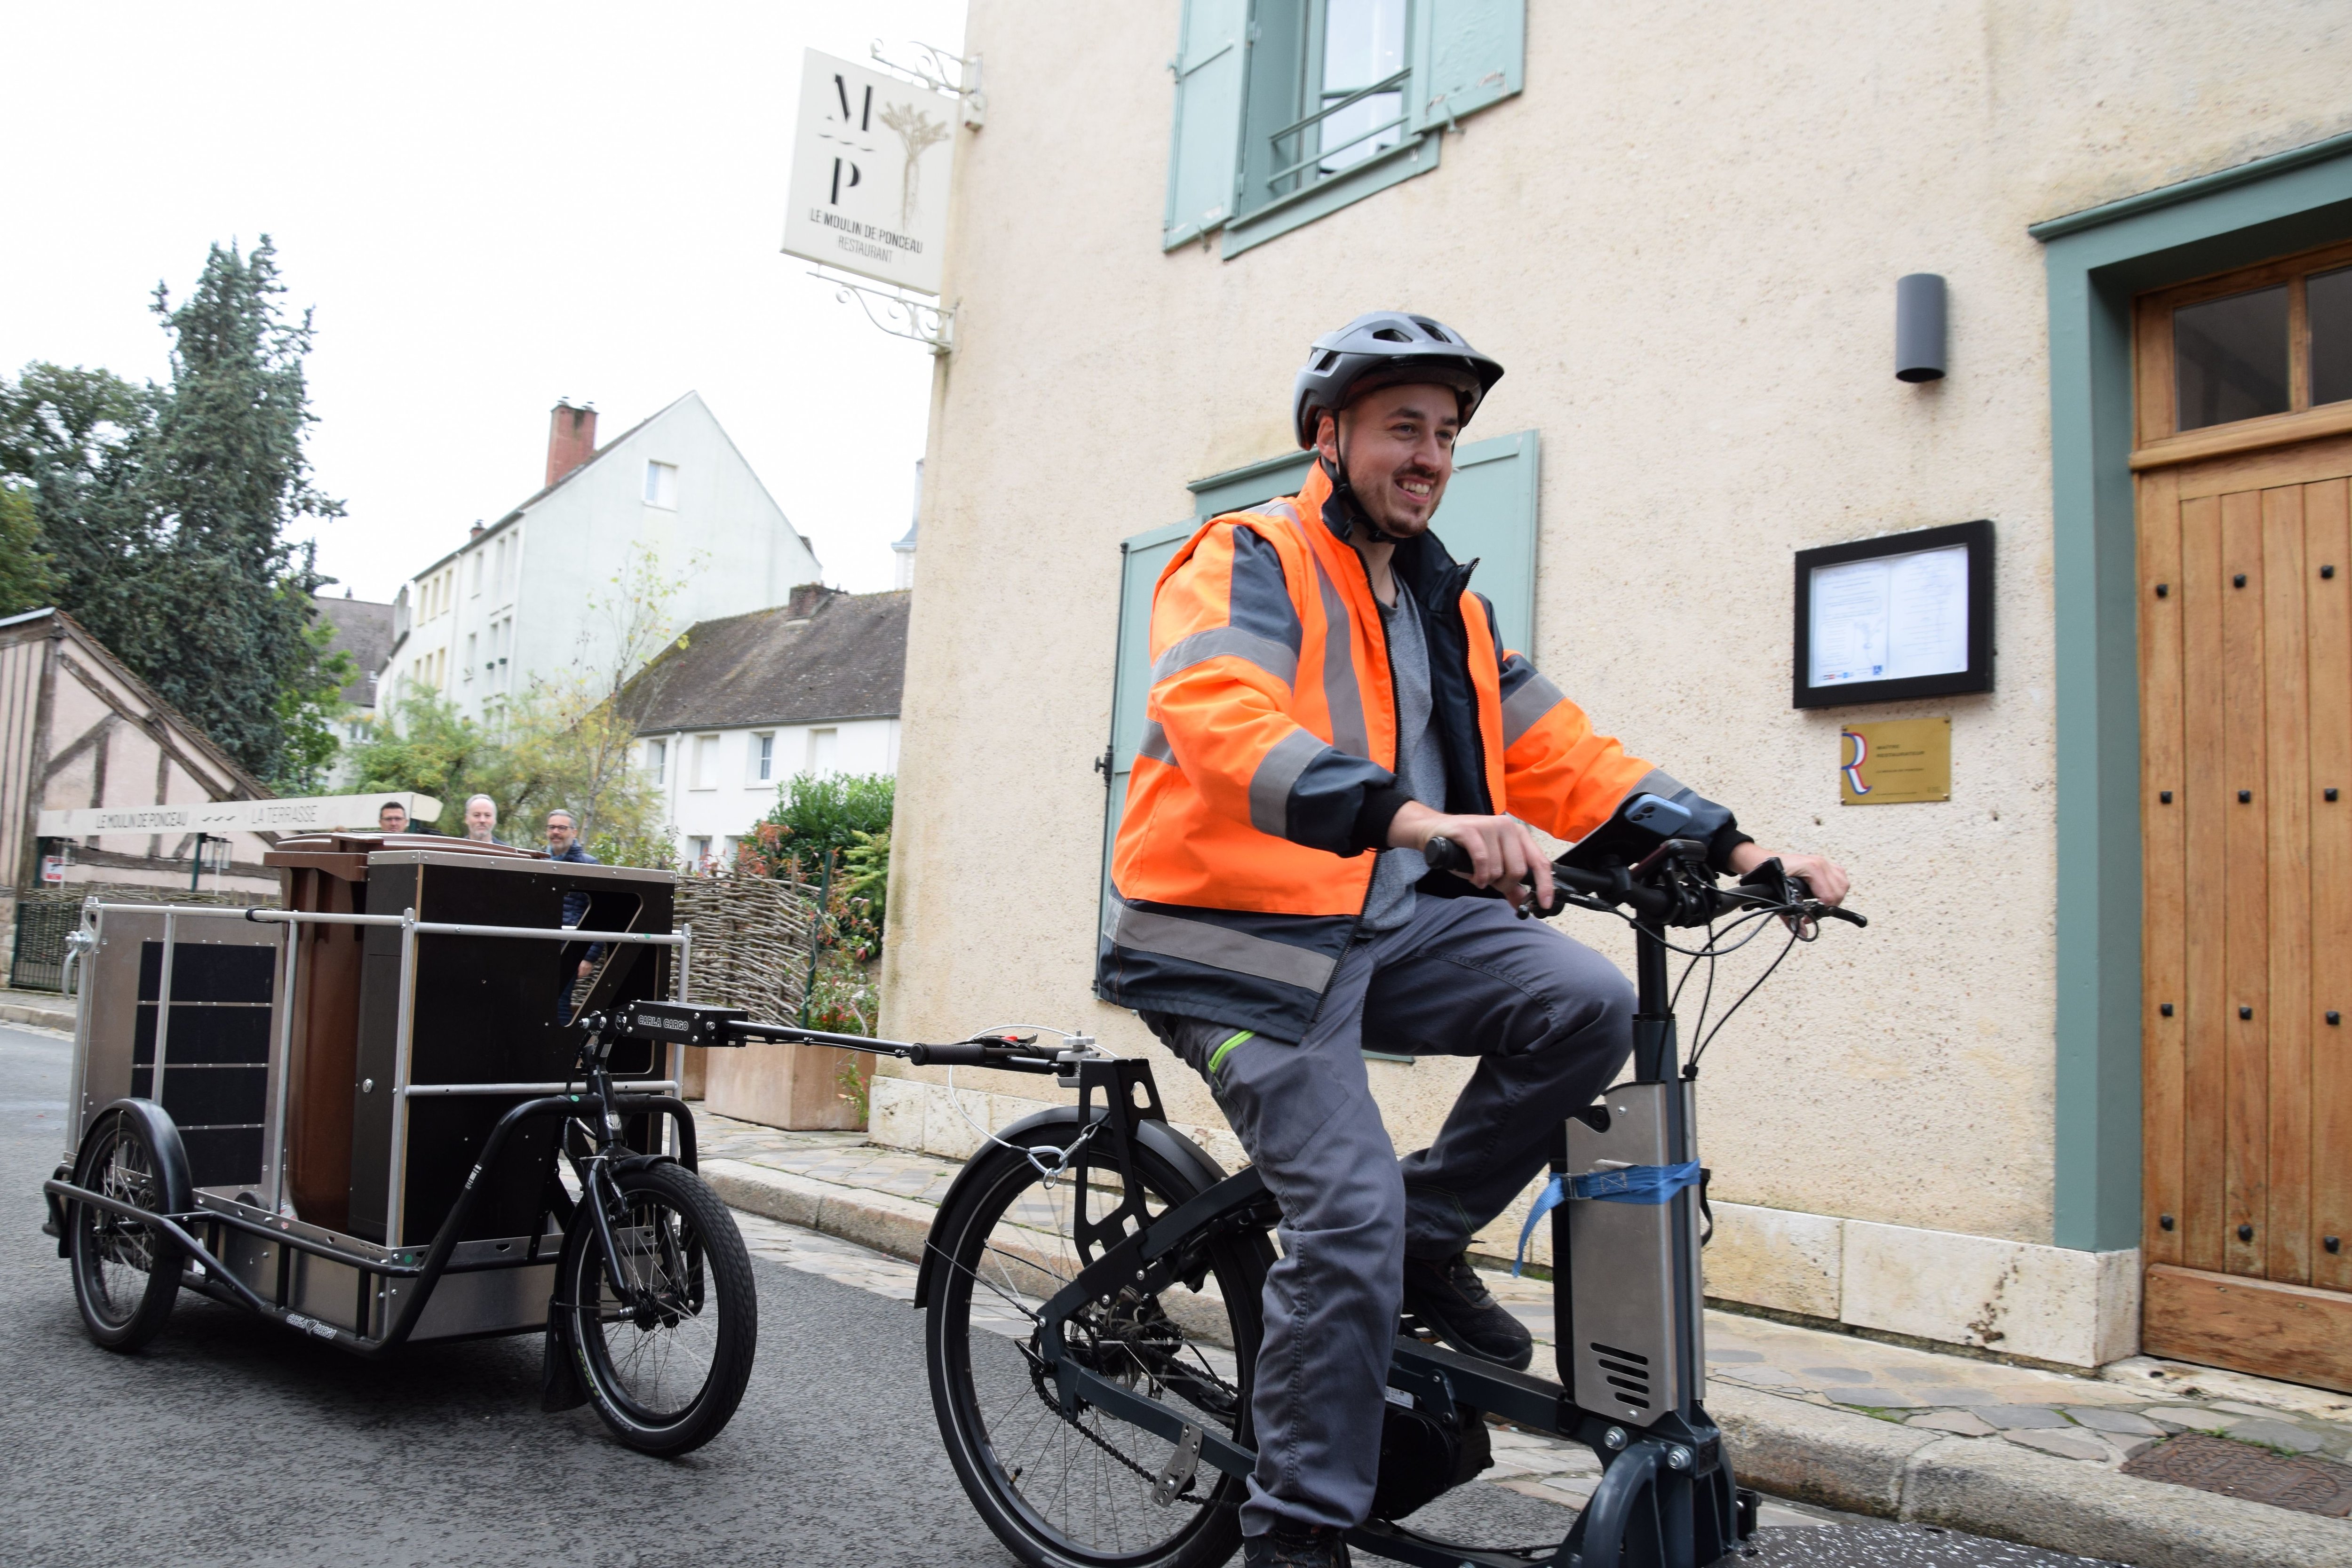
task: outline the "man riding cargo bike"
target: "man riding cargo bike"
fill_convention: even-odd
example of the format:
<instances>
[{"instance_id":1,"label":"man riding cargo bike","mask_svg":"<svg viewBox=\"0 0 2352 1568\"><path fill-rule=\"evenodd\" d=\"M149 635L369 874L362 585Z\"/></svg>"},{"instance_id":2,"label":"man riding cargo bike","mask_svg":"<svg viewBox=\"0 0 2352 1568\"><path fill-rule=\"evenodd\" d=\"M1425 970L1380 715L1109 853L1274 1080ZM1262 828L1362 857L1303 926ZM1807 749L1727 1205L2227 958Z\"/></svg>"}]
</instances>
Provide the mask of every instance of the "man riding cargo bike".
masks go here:
<instances>
[{"instance_id":1,"label":"man riding cargo bike","mask_svg":"<svg viewBox=\"0 0 2352 1568\"><path fill-rule=\"evenodd\" d=\"M1239 1516L1248 1565L1345 1563L1344 1533L1370 1514L1381 1471L1384 1394L1401 1309L1454 1349L1517 1370L1531 1361L1530 1333L1478 1282L1466 1247L1542 1170L1567 1121L1614 1080L1633 1046L1634 992L1613 963L1523 913L1554 906L1552 870L1528 824L1564 840L1585 840L1630 801L1659 796L1714 873L1751 874L1771 861L1725 810L1627 752L1498 636L1491 609L1429 528L1451 476L1454 441L1504 370L1429 317L1373 311L1318 340L1294 386L1296 435L1318 458L1299 494L1206 523L1173 558L1155 590L1150 706L1114 856L1097 990L1129 1008L1205 1079L1280 1208L1281 1255L1265 1272L1262 1331L1247 1410L1257 1455ZM1362 1050L1481 1058L1432 1146L1398 1160L1368 1084ZM1822 906L1843 900L1846 876L1819 856L1778 857Z\"/></svg>"}]
</instances>

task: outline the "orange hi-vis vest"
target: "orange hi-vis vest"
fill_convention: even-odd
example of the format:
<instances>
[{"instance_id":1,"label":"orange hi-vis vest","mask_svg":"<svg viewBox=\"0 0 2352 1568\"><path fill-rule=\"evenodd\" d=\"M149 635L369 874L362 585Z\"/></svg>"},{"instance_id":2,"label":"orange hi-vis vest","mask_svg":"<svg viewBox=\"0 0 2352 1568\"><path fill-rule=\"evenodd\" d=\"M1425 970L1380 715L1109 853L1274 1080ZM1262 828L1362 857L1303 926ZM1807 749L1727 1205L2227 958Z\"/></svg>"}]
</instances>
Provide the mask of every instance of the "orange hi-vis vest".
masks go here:
<instances>
[{"instance_id":1,"label":"orange hi-vis vest","mask_svg":"<svg viewBox=\"0 0 2352 1568\"><path fill-rule=\"evenodd\" d=\"M1099 952L1097 994L1127 1007L1196 1016L1288 1038L1301 1037L1358 923L1391 820L1406 799L1396 784L1397 710L1385 629L1362 560L1338 532L1328 479L1318 463L1298 495L1209 521L1173 556L1156 584L1150 630L1152 678L1145 727L1117 841ZM1509 813L1564 840L1585 837L1640 786L1692 802L1697 798L1604 735L1519 653L1502 647L1489 605L1432 534L1398 545L1391 563L1422 615L1431 668L1432 720L1445 763L1447 809L1459 814ZM1448 897L1473 891L1463 879L1438 873L1421 884L1423 891ZM1711 806L1709 827L1730 822Z\"/></svg>"}]
</instances>

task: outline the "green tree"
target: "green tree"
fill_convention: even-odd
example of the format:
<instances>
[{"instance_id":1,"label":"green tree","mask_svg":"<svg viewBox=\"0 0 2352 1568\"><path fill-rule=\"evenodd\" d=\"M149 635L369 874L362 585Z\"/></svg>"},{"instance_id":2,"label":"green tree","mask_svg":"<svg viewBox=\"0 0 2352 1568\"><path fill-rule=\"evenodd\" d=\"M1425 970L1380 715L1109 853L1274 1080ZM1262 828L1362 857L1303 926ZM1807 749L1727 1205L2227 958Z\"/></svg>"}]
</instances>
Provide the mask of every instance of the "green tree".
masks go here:
<instances>
[{"instance_id":1,"label":"green tree","mask_svg":"<svg viewBox=\"0 0 2352 1568\"><path fill-rule=\"evenodd\" d=\"M142 456L152 443L158 391L138 387L108 372L35 362L13 384L0 378L0 481L18 516L28 502L35 539L20 558L12 541L9 554L30 570L37 562L39 596L66 609L110 649L140 669L154 615L148 573L158 531L139 484Z\"/></svg>"},{"instance_id":2,"label":"green tree","mask_svg":"<svg viewBox=\"0 0 2352 1568\"><path fill-rule=\"evenodd\" d=\"M310 549L285 537L296 519L340 517L342 509L313 488L302 443L310 423L303 363L311 343L310 318L285 316L274 248L267 237L248 254L215 246L189 299L175 307L160 284L152 305L173 341L171 385L138 387L105 371L32 363L14 384L0 383L0 472L12 490L28 490L56 602L247 769L280 787L300 787L322 770L321 744L331 738L333 673L313 628L312 590L321 584Z\"/></svg>"},{"instance_id":3,"label":"green tree","mask_svg":"<svg viewBox=\"0 0 2352 1568\"><path fill-rule=\"evenodd\" d=\"M36 505L32 489L0 479L0 617L46 606L54 599L58 581L48 558L41 549Z\"/></svg>"},{"instance_id":4,"label":"green tree","mask_svg":"<svg viewBox=\"0 0 2352 1568\"><path fill-rule=\"evenodd\" d=\"M463 799L480 787L471 781L495 763L492 746L471 721L461 716L452 703L436 692L404 688L373 726L367 740L355 748L352 759L358 773L358 794L413 791L442 800L444 811L436 825L443 832L463 832Z\"/></svg>"},{"instance_id":5,"label":"green tree","mask_svg":"<svg viewBox=\"0 0 2352 1568\"><path fill-rule=\"evenodd\" d=\"M349 708L341 691L361 676L358 665L348 650L329 650L336 627L321 619L303 633L314 646L316 658L310 669L279 691L278 700L284 740L277 784L296 793L313 794L324 789L327 772L341 747L334 728Z\"/></svg>"}]
</instances>

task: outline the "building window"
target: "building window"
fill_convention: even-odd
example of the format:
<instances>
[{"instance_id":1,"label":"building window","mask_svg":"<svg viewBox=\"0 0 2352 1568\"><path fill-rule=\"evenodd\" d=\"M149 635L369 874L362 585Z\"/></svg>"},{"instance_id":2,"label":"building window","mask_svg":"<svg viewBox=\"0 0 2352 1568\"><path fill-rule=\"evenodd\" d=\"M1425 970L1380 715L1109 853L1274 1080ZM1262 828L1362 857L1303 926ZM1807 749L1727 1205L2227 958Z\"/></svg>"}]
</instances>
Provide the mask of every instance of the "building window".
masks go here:
<instances>
[{"instance_id":1,"label":"building window","mask_svg":"<svg viewBox=\"0 0 2352 1568\"><path fill-rule=\"evenodd\" d=\"M646 466L644 491L645 504L668 510L677 510L677 468L676 465L656 461L648 461Z\"/></svg>"},{"instance_id":2,"label":"building window","mask_svg":"<svg viewBox=\"0 0 2352 1568\"><path fill-rule=\"evenodd\" d=\"M775 738L772 733L752 735L750 750L751 777L749 782L755 784L771 783L773 778L774 747Z\"/></svg>"},{"instance_id":3,"label":"building window","mask_svg":"<svg viewBox=\"0 0 2352 1568\"><path fill-rule=\"evenodd\" d=\"M1308 122L1285 139L1297 172L1288 176L1293 186L1339 173L1402 142L1404 122L1402 87L1405 79L1405 0L1325 0L1314 20L1321 36L1309 47L1310 74L1319 77L1318 89L1301 106L1322 117L1319 125ZM1311 156L1313 169L1303 166Z\"/></svg>"},{"instance_id":4,"label":"building window","mask_svg":"<svg viewBox=\"0 0 2352 1568\"><path fill-rule=\"evenodd\" d=\"M715 788L719 749L720 737L715 735L695 736L692 746L689 787L698 790Z\"/></svg>"},{"instance_id":5,"label":"building window","mask_svg":"<svg viewBox=\"0 0 2352 1568\"><path fill-rule=\"evenodd\" d=\"M474 677L474 666L476 662L478 634L467 634L466 646L467 655L462 679L469 683Z\"/></svg>"},{"instance_id":6,"label":"building window","mask_svg":"<svg viewBox=\"0 0 2352 1568\"><path fill-rule=\"evenodd\" d=\"M1174 121L1162 246L1170 248L1221 232L1226 258L1385 187L1437 167L1441 132L1465 116L1521 90L1526 0L1185 0L1176 61Z\"/></svg>"},{"instance_id":7,"label":"building window","mask_svg":"<svg viewBox=\"0 0 2352 1568\"><path fill-rule=\"evenodd\" d=\"M2352 246L2340 245L2143 296L2138 300L2137 332L2138 439L2142 447L2252 419L2335 421L2342 409L2320 413L2326 405L2352 401ZM2234 441L2237 433L2218 431L2200 442Z\"/></svg>"},{"instance_id":8,"label":"building window","mask_svg":"<svg viewBox=\"0 0 2352 1568\"><path fill-rule=\"evenodd\" d=\"M809 731L807 771L813 774L825 774L837 771L838 731L835 728L819 728Z\"/></svg>"},{"instance_id":9,"label":"building window","mask_svg":"<svg viewBox=\"0 0 2352 1568\"><path fill-rule=\"evenodd\" d=\"M478 551L471 558L471 594L478 597L482 590L484 579L484 556Z\"/></svg>"},{"instance_id":10,"label":"building window","mask_svg":"<svg viewBox=\"0 0 2352 1568\"><path fill-rule=\"evenodd\" d=\"M702 869L710 858L711 839L708 835L688 838L690 857L697 870Z\"/></svg>"}]
</instances>

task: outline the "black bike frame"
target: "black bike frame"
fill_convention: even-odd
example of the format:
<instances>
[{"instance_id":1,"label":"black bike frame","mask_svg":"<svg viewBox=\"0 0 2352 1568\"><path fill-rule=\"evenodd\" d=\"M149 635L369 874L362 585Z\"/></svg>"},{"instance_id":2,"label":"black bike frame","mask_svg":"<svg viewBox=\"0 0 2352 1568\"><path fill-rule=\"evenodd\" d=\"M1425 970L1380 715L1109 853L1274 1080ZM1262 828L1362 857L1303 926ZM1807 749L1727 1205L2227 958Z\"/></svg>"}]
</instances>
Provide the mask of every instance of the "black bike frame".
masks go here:
<instances>
[{"instance_id":1,"label":"black bike frame","mask_svg":"<svg viewBox=\"0 0 2352 1568\"><path fill-rule=\"evenodd\" d=\"M1255 1167L1243 1170L1149 1221L1135 1150L1144 1124L1165 1119L1150 1061L1040 1046L1033 1037L978 1037L942 1046L894 1042L752 1021L737 1009L644 1002L632 1006L653 1016L621 1018L625 1035L730 1046L754 1039L838 1046L929 1065L969 1066L1055 1076L1079 1093L1077 1139L1064 1152L1078 1193L1073 1239L1087 1262L1041 1310L1036 1347L1066 1420L1089 1404L1175 1445L1160 1489L1171 1498L1192 1481L1195 1462L1245 1479L1257 1455L1162 1403L1094 1373L1072 1354L1064 1331L1074 1313L1131 1289L1143 1295L1204 1276L1207 1247L1229 1231L1263 1231L1279 1223L1279 1208ZM1407 1336L1395 1340L1387 1381L1443 1419L1465 1408L1589 1446L1600 1458L1604 1474L1563 1542L1541 1552L1461 1547L1378 1519L1349 1532L1361 1551L1427 1568L1696 1568L1733 1551L1753 1530L1756 1495L1737 1488L1720 1433L1695 1391L1704 1384L1695 1190L1685 1185L1669 1199L1676 1403L1646 1424L1579 1402L1572 1388ZM1861 917L1792 896L1774 861L1764 891L1721 893L1704 868L1705 845L1669 839L1634 868L1557 867L1568 901L1611 913L1620 902L1634 909L1637 991L1631 1083L1664 1087L1665 1163L1695 1157L1668 970L1668 927L1704 926L1728 910L1810 920L1832 915L1863 925ZM1573 1377L1571 1205L1552 1210L1556 1346ZM1101 1221L1086 1215L1087 1169L1096 1164L1119 1173L1122 1201ZM1555 1174L1567 1170L1566 1129L1551 1160Z\"/></svg>"}]
</instances>

